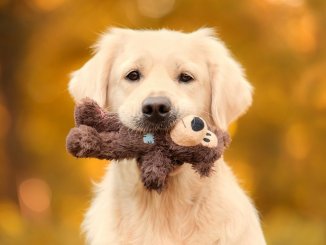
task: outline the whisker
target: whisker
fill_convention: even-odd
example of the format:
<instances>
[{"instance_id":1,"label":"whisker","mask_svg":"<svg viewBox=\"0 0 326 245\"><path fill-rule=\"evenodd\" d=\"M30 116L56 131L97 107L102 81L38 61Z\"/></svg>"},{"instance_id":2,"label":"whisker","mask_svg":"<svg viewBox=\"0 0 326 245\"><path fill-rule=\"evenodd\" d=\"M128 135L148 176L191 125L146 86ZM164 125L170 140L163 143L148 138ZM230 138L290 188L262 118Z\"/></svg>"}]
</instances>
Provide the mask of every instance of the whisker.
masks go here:
<instances>
[{"instance_id":1,"label":"whisker","mask_svg":"<svg viewBox=\"0 0 326 245\"><path fill-rule=\"evenodd\" d=\"M186 126L182 118L181 120L182 122L185 128L186 128Z\"/></svg>"}]
</instances>

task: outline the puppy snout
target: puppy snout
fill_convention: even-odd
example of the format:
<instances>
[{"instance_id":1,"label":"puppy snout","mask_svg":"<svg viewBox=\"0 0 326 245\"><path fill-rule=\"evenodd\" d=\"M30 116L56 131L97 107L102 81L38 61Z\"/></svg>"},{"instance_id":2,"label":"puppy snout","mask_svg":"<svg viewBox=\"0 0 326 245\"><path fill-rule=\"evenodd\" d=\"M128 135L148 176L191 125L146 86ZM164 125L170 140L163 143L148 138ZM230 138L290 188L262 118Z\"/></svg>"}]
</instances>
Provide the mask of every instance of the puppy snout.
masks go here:
<instances>
[{"instance_id":1,"label":"puppy snout","mask_svg":"<svg viewBox=\"0 0 326 245\"><path fill-rule=\"evenodd\" d=\"M168 117L170 113L171 109L171 101L166 97L148 97L143 101L142 106L142 112L145 117L149 120L153 122L158 122Z\"/></svg>"},{"instance_id":2,"label":"puppy snout","mask_svg":"<svg viewBox=\"0 0 326 245\"><path fill-rule=\"evenodd\" d=\"M204 121L200 118L198 117L194 117L192 121L191 122L191 127L193 131L198 131L202 130L205 126L205 125Z\"/></svg>"}]
</instances>

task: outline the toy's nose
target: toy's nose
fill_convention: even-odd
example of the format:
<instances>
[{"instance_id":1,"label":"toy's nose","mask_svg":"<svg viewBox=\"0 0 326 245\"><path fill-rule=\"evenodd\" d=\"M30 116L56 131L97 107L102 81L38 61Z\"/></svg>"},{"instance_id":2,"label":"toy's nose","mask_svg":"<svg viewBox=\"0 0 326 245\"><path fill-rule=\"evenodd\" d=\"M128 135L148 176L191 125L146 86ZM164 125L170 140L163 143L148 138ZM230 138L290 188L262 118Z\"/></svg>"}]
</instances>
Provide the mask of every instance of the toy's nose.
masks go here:
<instances>
[{"instance_id":1,"label":"toy's nose","mask_svg":"<svg viewBox=\"0 0 326 245\"><path fill-rule=\"evenodd\" d=\"M171 104L170 100L166 97L148 97L143 101L142 106L142 112L145 117L149 120L154 122L158 122L162 120L168 116L171 110Z\"/></svg>"},{"instance_id":2,"label":"toy's nose","mask_svg":"<svg viewBox=\"0 0 326 245\"><path fill-rule=\"evenodd\" d=\"M205 126L205 125L204 121L200 118L198 117L194 117L192 121L191 122L191 127L193 131L198 131L202 130Z\"/></svg>"}]
</instances>

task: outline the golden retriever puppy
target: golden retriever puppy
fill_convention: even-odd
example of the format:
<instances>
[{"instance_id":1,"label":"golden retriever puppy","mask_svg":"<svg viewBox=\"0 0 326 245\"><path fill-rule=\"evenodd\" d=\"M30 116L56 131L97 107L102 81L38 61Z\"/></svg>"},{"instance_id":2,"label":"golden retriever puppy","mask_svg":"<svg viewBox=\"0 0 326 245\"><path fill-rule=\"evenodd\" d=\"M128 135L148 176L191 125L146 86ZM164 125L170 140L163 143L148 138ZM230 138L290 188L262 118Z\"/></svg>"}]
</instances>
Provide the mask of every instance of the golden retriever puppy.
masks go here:
<instances>
[{"instance_id":1,"label":"golden retriever puppy","mask_svg":"<svg viewBox=\"0 0 326 245\"><path fill-rule=\"evenodd\" d=\"M227 129L229 124L245 112L252 102L252 88L245 78L240 65L233 59L225 46L215 35L213 30L206 28L190 33L184 33L168 30L135 30L114 28L107 31L95 46L94 56L81 68L73 74L68 88L76 101L89 97L96 100L100 105L118 113L123 123L130 128L144 131L168 129L177 119L190 114L198 115L205 118L211 128ZM231 170L222 158L215 163L215 172L210 178L200 178L188 164L184 164L173 172L170 176L167 189L161 194L145 190L139 176L139 170L134 160L112 162L108 167L105 177L96 187L95 196L83 222L83 229L86 234L88 244L96 245L117 244L166 245L191 244L248 245L260 245L265 243L258 215L251 201L238 184Z\"/></svg>"}]
</instances>

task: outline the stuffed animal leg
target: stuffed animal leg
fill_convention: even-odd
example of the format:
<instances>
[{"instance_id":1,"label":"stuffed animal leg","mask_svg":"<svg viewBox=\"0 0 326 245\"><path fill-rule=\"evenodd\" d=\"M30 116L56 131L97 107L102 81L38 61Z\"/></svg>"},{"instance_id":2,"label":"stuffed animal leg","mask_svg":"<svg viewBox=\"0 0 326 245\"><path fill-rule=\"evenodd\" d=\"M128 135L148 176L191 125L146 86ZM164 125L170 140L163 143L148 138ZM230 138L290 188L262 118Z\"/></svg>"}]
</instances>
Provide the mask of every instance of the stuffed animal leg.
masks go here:
<instances>
[{"instance_id":1,"label":"stuffed animal leg","mask_svg":"<svg viewBox=\"0 0 326 245\"><path fill-rule=\"evenodd\" d=\"M159 193L162 192L167 182L169 174L171 173L176 166L172 164L171 160L165 156L163 152L158 151L154 151L141 156L141 158L137 160L141 173L141 178L144 185L148 190L155 190Z\"/></svg>"}]
</instances>

